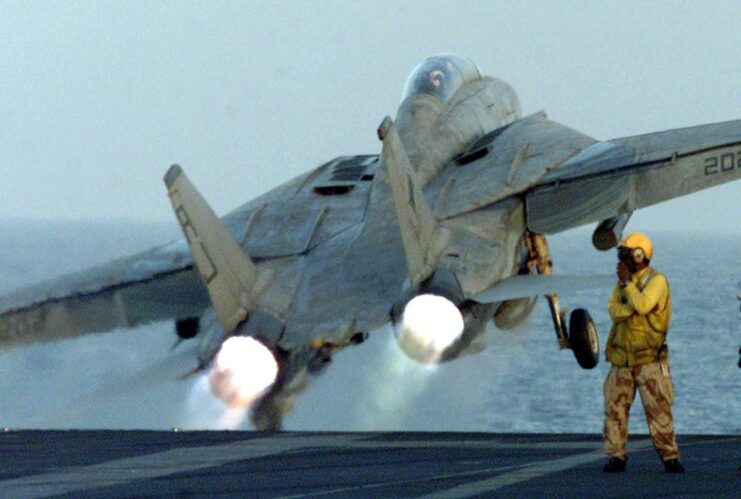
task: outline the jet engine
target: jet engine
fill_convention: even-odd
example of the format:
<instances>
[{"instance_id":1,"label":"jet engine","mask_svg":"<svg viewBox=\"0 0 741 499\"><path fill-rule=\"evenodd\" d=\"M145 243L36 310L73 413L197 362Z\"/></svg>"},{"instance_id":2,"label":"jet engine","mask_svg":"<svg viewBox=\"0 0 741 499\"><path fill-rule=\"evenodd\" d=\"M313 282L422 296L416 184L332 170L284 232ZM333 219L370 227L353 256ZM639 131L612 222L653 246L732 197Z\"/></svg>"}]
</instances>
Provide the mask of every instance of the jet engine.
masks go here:
<instances>
[{"instance_id":1,"label":"jet engine","mask_svg":"<svg viewBox=\"0 0 741 499\"><path fill-rule=\"evenodd\" d=\"M266 394L278 377L279 365L272 351L264 344L253 337L237 335L232 336L225 340L215 358L208 376L209 383L212 393L220 398L228 407L243 409L249 408L261 397Z\"/></svg>"},{"instance_id":2,"label":"jet engine","mask_svg":"<svg viewBox=\"0 0 741 499\"><path fill-rule=\"evenodd\" d=\"M424 364L437 363L445 359L445 352L456 343L463 334L465 325L462 310L462 294L457 281L451 272L444 269L438 271L415 290L407 291L391 310L391 318L397 342L404 353L412 359Z\"/></svg>"}]
</instances>

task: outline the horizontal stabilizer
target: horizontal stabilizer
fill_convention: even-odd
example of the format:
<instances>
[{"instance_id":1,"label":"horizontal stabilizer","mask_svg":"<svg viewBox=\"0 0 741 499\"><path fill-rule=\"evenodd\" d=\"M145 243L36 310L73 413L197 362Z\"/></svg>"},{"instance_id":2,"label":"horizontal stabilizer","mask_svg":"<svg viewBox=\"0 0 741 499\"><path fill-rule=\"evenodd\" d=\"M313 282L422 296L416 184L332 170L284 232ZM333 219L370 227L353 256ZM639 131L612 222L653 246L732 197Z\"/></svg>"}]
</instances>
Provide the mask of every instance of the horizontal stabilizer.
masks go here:
<instances>
[{"instance_id":1,"label":"horizontal stabilizer","mask_svg":"<svg viewBox=\"0 0 741 499\"><path fill-rule=\"evenodd\" d=\"M224 329L228 332L233 331L248 315L253 305L251 296L258 279L258 270L205 200L198 192L178 165L173 165L168 171L164 179L173 208L190 247L194 262L202 279L208 290L212 304Z\"/></svg>"},{"instance_id":2,"label":"horizontal stabilizer","mask_svg":"<svg viewBox=\"0 0 741 499\"><path fill-rule=\"evenodd\" d=\"M401 232L411 285L415 288L434 272L439 257L447 243L449 236L447 230L439 227L431 209L416 180L415 175L397 130L390 117L386 117L379 128L379 137L383 142L382 157L388 172L394 203Z\"/></svg>"},{"instance_id":3,"label":"horizontal stabilizer","mask_svg":"<svg viewBox=\"0 0 741 499\"><path fill-rule=\"evenodd\" d=\"M486 290L473 296L472 299L480 303L491 303L514 299L550 294L556 294L576 291L586 289L600 289L611 290L616 282L615 274L604 274L602 275L518 275L505 279Z\"/></svg>"}]
</instances>

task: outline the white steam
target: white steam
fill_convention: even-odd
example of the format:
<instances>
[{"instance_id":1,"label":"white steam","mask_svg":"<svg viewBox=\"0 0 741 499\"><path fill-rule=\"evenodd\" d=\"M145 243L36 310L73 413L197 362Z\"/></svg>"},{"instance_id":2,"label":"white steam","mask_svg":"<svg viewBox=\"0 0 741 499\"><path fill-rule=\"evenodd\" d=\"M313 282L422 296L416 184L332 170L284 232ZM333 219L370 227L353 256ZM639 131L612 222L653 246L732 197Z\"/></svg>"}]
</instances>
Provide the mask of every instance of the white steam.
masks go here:
<instances>
[{"instance_id":1,"label":"white steam","mask_svg":"<svg viewBox=\"0 0 741 499\"><path fill-rule=\"evenodd\" d=\"M195 430L201 429L218 430L227 429L232 430L241 428L249 410L245 408L230 408L221 400L215 397L210 388L208 375L200 375L192 386L187 399L187 418L182 429Z\"/></svg>"},{"instance_id":2,"label":"white steam","mask_svg":"<svg viewBox=\"0 0 741 499\"><path fill-rule=\"evenodd\" d=\"M464 329L464 322L461 314L457 307L449 300L437 295L424 294L415 297L406 305L401 319L394 328L398 343L401 348L409 357L422 363L437 363L445 349L460 337Z\"/></svg>"},{"instance_id":3,"label":"white steam","mask_svg":"<svg viewBox=\"0 0 741 499\"><path fill-rule=\"evenodd\" d=\"M364 392L367 399L357 404L365 409L358 411L358 418L359 430L366 431L392 430L403 427L404 423L415 409L413 401L418 399L429 387L429 383L440 365L432 363L421 364L400 352L396 341L389 335L384 341L383 352L375 353L381 360L375 365L382 366L380 370L367 378L368 388Z\"/></svg>"}]
</instances>

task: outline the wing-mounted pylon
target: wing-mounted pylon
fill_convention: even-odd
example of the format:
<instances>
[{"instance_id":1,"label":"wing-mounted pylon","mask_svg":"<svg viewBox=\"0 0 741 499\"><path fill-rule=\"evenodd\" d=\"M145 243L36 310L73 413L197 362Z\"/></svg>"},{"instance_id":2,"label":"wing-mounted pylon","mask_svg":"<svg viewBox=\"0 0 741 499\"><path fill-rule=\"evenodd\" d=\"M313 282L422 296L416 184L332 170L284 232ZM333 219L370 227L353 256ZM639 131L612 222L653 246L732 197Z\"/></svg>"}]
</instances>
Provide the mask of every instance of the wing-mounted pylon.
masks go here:
<instances>
[{"instance_id":1,"label":"wing-mounted pylon","mask_svg":"<svg viewBox=\"0 0 741 499\"><path fill-rule=\"evenodd\" d=\"M232 332L247 318L269 278L261 273L187 177L179 165L173 165L164 177L170 199L177 218L190 247L194 262L203 281L207 288L212 304L225 331Z\"/></svg>"},{"instance_id":2,"label":"wing-mounted pylon","mask_svg":"<svg viewBox=\"0 0 741 499\"><path fill-rule=\"evenodd\" d=\"M383 143L382 157L387 169L408 268L411 287L413 290L434 273L440 256L449 242L450 234L448 230L438 225L432 211L423 194L393 120L387 116L377 130L379 138Z\"/></svg>"}]
</instances>

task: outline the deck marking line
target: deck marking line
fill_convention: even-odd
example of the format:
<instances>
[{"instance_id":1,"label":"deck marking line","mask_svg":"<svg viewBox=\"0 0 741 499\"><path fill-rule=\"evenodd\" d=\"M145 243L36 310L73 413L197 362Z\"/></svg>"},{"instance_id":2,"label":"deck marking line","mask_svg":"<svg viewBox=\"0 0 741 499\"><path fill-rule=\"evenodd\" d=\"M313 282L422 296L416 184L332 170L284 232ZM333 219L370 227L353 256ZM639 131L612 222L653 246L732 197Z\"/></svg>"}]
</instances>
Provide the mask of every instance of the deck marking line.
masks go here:
<instances>
[{"instance_id":1,"label":"deck marking line","mask_svg":"<svg viewBox=\"0 0 741 499\"><path fill-rule=\"evenodd\" d=\"M177 448L141 456L113 460L92 465L71 467L49 472L0 481L0 495L9 498L34 498L118 485L160 477L192 470L221 466L228 463L309 448L362 448L481 447L512 448L593 449L599 444L595 442L564 442L506 443L497 440L477 441L448 441L414 440L394 441L369 439L364 434L343 434L327 436L307 436L286 434L240 441L220 445ZM462 485L439 493L451 497L461 497L496 489L589 462L603 456L602 451L594 451L570 456L523 467L493 478ZM651 440L643 440L630 447L633 452L649 446ZM447 478L442 475L434 478Z\"/></svg>"},{"instance_id":2,"label":"deck marking line","mask_svg":"<svg viewBox=\"0 0 741 499\"><path fill-rule=\"evenodd\" d=\"M534 479L545 475L562 471L584 464L606 458L600 443L598 448L593 451L535 463L526 467L485 480L463 484L449 489L443 490L424 496L426 498L458 498L484 494L500 489L507 486ZM651 440L640 440L630 447L630 451L635 452L642 450L652 445Z\"/></svg>"},{"instance_id":3,"label":"deck marking line","mask_svg":"<svg viewBox=\"0 0 741 499\"><path fill-rule=\"evenodd\" d=\"M337 444L330 439L314 436L308 437L279 438L271 437L245 440L221 445L179 448L146 455L109 461L94 465L71 467L58 471L0 481L0 495L4 498L37 498L117 485L160 477L192 470L214 467L236 461L262 457L308 447L324 447Z\"/></svg>"},{"instance_id":4,"label":"deck marking line","mask_svg":"<svg viewBox=\"0 0 741 499\"><path fill-rule=\"evenodd\" d=\"M413 478L383 482L366 483L366 484L319 490L313 492L284 496L278 496L278 499L295 499L307 497L324 496L334 494L343 494L347 492L353 492L368 491L373 489L398 485L413 484L418 484L420 479L417 477ZM490 474L493 470L510 470L520 468L524 465L511 465L497 468L489 468L434 476L430 479L447 479L486 474Z\"/></svg>"}]
</instances>

